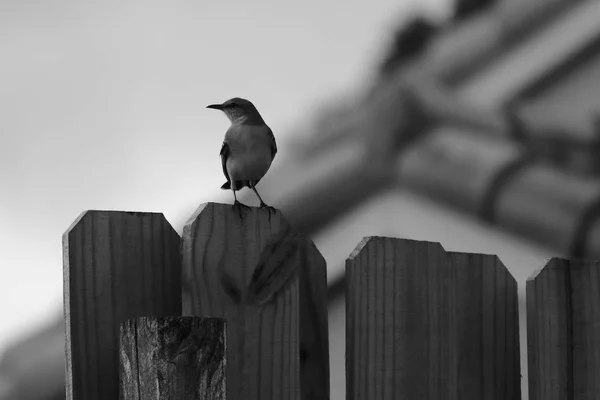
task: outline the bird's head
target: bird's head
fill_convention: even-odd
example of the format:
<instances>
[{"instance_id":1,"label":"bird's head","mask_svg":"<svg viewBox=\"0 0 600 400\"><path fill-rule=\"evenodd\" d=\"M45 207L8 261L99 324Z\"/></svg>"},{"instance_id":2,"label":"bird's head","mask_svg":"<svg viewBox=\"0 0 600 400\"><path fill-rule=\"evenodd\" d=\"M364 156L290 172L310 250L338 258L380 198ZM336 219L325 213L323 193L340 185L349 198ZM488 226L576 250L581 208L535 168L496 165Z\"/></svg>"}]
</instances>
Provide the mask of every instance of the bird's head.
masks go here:
<instances>
[{"instance_id":1,"label":"bird's head","mask_svg":"<svg viewBox=\"0 0 600 400\"><path fill-rule=\"evenodd\" d=\"M206 107L223 111L232 123L261 124L265 124L260 114L254 105L248 100L237 97L230 99L221 104L213 104Z\"/></svg>"}]
</instances>

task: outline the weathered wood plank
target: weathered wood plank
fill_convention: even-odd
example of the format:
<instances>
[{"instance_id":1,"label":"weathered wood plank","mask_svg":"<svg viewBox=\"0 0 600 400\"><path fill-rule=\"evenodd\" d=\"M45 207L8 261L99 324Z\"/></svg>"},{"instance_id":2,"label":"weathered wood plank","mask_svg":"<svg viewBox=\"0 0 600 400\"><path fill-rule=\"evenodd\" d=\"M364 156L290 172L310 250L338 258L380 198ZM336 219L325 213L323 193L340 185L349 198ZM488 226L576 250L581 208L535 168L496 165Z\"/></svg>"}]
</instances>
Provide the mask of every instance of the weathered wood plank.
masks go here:
<instances>
[{"instance_id":1,"label":"weathered wood plank","mask_svg":"<svg viewBox=\"0 0 600 400\"><path fill-rule=\"evenodd\" d=\"M63 235L64 283L64 313L66 329L66 387L67 399L116 399L118 395L118 350L119 324L128 319L143 316L175 316L181 314L181 264L179 250L180 237L161 214L153 213L109 211L87 211L82 214Z\"/></svg>"},{"instance_id":2,"label":"weathered wood plank","mask_svg":"<svg viewBox=\"0 0 600 400\"><path fill-rule=\"evenodd\" d=\"M189 317L144 317L128 320L121 324L119 353L120 357L120 400L176 400L180 399L193 400L225 400L226 328L224 319Z\"/></svg>"},{"instance_id":3,"label":"weathered wood plank","mask_svg":"<svg viewBox=\"0 0 600 400\"><path fill-rule=\"evenodd\" d=\"M447 252L437 243L378 237L368 237L361 242L346 262L347 298L347 399L446 399L450 400L509 399L520 399L520 377L517 283L496 256L488 255Z\"/></svg>"},{"instance_id":4,"label":"weathered wood plank","mask_svg":"<svg viewBox=\"0 0 600 400\"><path fill-rule=\"evenodd\" d=\"M243 220L231 205L208 203L200 206L184 227L183 238L183 315L225 318L228 322L227 399L325 399L329 398L328 343L325 261L306 236L294 233L279 211L269 217L268 211L255 208L243 210Z\"/></svg>"}]
</instances>

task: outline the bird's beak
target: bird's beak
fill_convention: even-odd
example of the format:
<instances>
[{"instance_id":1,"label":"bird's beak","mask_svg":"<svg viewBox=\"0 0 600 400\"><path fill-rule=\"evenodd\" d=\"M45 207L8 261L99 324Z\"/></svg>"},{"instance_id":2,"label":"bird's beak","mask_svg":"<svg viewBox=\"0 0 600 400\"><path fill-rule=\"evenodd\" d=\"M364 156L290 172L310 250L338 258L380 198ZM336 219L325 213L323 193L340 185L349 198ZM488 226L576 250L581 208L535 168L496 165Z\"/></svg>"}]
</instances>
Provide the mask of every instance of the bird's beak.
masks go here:
<instances>
[{"instance_id":1,"label":"bird's beak","mask_svg":"<svg viewBox=\"0 0 600 400\"><path fill-rule=\"evenodd\" d=\"M206 108L221 110L223 109L222 104L210 104L212 105L208 105Z\"/></svg>"}]
</instances>

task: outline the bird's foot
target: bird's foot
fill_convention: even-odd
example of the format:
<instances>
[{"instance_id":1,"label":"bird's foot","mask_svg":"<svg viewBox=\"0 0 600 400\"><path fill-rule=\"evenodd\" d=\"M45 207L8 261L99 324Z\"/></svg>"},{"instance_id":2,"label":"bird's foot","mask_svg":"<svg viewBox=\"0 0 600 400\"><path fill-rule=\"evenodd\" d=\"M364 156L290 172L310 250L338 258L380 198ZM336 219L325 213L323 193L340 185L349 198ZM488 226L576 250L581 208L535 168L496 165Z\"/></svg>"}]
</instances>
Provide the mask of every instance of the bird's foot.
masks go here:
<instances>
[{"instance_id":1,"label":"bird's foot","mask_svg":"<svg viewBox=\"0 0 600 400\"><path fill-rule=\"evenodd\" d=\"M269 214L269 222L271 218L271 213L275 214L277 211L274 207L270 206L263 202L261 202L260 207L260 209L264 209L266 208Z\"/></svg>"},{"instance_id":2,"label":"bird's foot","mask_svg":"<svg viewBox=\"0 0 600 400\"><path fill-rule=\"evenodd\" d=\"M243 220L243 216L242 212L243 208L250 209L252 208L242 203L237 200L236 199L233 205L234 210L237 210L239 215L240 219Z\"/></svg>"}]
</instances>

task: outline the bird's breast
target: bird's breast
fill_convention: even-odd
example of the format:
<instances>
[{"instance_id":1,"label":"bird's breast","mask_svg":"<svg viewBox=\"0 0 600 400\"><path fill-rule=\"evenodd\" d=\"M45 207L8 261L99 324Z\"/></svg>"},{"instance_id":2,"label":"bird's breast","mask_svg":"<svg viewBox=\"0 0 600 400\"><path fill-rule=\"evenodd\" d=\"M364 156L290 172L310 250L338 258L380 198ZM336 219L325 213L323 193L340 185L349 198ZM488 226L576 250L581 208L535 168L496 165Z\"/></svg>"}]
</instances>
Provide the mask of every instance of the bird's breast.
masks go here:
<instances>
[{"instance_id":1,"label":"bird's breast","mask_svg":"<svg viewBox=\"0 0 600 400\"><path fill-rule=\"evenodd\" d=\"M236 127L232 126L226 134L226 138L230 151L226 164L229 176L233 180L258 180L263 177L270 167L272 161L271 146L268 128L264 125L260 126L252 125L241 125Z\"/></svg>"},{"instance_id":2,"label":"bird's breast","mask_svg":"<svg viewBox=\"0 0 600 400\"><path fill-rule=\"evenodd\" d=\"M269 151L258 151L250 152L248 151L237 154L238 155L231 154L227 161L227 168L229 176L233 180L259 180L264 176L270 167L271 163L271 156Z\"/></svg>"}]
</instances>

